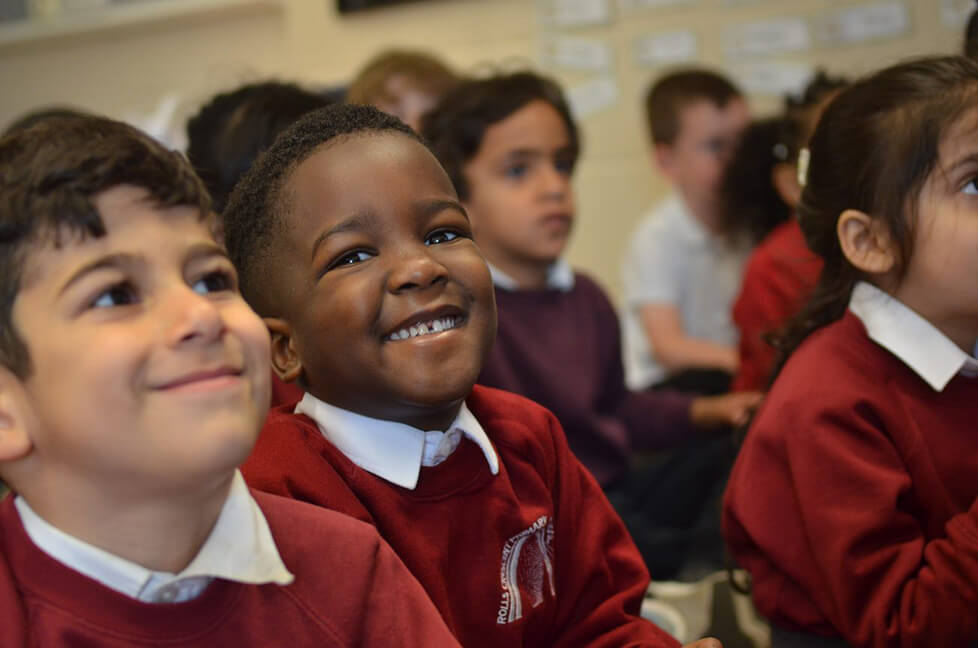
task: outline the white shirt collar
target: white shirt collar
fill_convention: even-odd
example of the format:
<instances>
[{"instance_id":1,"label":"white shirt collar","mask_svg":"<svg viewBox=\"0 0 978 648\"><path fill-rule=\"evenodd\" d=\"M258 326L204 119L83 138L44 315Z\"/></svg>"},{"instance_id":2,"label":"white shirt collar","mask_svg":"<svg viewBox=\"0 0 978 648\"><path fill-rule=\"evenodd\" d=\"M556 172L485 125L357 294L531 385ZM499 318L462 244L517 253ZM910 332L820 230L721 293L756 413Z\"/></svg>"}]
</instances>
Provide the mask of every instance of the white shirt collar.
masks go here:
<instances>
[{"instance_id":1,"label":"white shirt collar","mask_svg":"<svg viewBox=\"0 0 978 648\"><path fill-rule=\"evenodd\" d=\"M936 391L940 392L957 373L969 376L978 376L978 360L963 351L928 321L896 299L867 282L859 281L854 288L849 303L849 310L862 321L870 338L896 356L916 373Z\"/></svg>"},{"instance_id":2,"label":"white shirt collar","mask_svg":"<svg viewBox=\"0 0 978 648\"><path fill-rule=\"evenodd\" d=\"M493 475L498 474L498 456L481 425L464 403L456 418L446 431L424 431L405 424L368 417L325 403L307 392L294 409L296 413L305 414L315 421L324 437L334 444L345 456L362 469L404 488L413 490L417 485L422 466L433 466L445 460L456 449L464 435L480 447Z\"/></svg>"},{"instance_id":3,"label":"white shirt collar","mask_svg":"<svg viewBox=\"0 0 978 648\"><path fill-rule=\"evenodd\" d=\"M153 571L86 543L57 529L35 513L23 497L17 496L14 503L26 532L35 545L56 560L118 592L147 603L176 603L193 599L200 595L215 577L247 584L274 583L287 586L295 579L282 562L266 520L250 493L240 472L236 470L228 496L212 531L196 556L180 574Z\"/></svg>"},{"instance_id":4,"label":"white shirt collar","mask_svg":"<svg viewBox=\"0 0 978 648\"><path fill-rule=\"evenodd\" d=\"M546 283L547 288L564 292L569 292L573 289L575 281L573 269L565 260L559 259L550 266L547 272ZM518 291L519 287L517 281L495 266L488 264L492 280L495 286L508 291Z\"/></svg>"}]
</instances>

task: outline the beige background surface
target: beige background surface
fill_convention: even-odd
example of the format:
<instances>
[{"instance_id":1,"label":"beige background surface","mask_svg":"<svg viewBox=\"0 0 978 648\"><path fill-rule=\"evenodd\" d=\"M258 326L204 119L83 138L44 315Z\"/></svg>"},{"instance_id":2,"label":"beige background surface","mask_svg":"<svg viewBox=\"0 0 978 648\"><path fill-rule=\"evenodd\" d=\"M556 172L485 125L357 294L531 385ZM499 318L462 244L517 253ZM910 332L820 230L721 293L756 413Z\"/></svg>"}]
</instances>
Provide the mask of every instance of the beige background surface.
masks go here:
<instances>
[{"instance_id":1,"label":"beige background surface","mask_svg":"<svg viewBox=\"0 0 978 648\"><path fill-rule=\"evenodd\" d=\"M558 77L570 87L605 77L617 86L617 102L582 119L585 150L576 180L580 220L568 255L572 263L596 276L616 299L619 294L619 257L632 227L646 209L668 189L650 165L639 104L646 85L665 68L639 64L633 50L640 36L681 29L695 34L699 62L725 69L736 69L727 47L728 31L740 25L777 18L802 19L813 36L810 49L757 56L743 62L769 62L825 66L831 73L857 75L908 56L959 51L964 17L972 0L903 0L910 23L905 33L856 44L828 45L817 39L818 27L825 13L877 2L865 0L607 0L609 18L602 24L576 27L556 26L541 20L555 0L433 0L351 15L338 16L332 0L146 0L117 13L65 14L32 26L0 25L0 127L35 106L62 102L121 118L146 120L169 95L177 106L171 122L177 125L215 92L244 82L273 76L318 85L342 84L377 50L393 45L430 48L464 71L486 63L515 65L524 60ZM540 63L539 51L555 36L585 39L609 47L614 61L606 72L562 69ZM760 115L778 106L773 97L754 95L751 103ZM51 10L58 3L44 0L38 5Z\"/></svg>"}]
</instances>

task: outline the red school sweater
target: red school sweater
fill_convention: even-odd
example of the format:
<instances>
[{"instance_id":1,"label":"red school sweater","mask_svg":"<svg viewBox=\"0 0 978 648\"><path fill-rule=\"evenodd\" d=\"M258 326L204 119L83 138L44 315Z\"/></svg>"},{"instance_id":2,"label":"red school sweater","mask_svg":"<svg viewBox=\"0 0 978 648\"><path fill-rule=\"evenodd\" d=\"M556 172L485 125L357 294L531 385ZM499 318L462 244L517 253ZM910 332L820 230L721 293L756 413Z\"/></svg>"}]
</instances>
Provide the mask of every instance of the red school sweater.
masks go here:
<instances>
[{"instance_id":1,"label":"red school sweater","mask_svg":"<svg viewBox=\"0 0 978 648\"><path fill-rule=\"evenodd\" d=\"M465 648L537 646L598 647L624 646L675 647L677 642L637 614L650 577L637 550L594 479L570 452L559 424L549 411L516 395L476 385L466 403L486 431L499 457L499 473L493 476L479 447L466 438L446 462L422 469L416 490L403 489L357 467L323 436L311 418L291 413L292 406L273 409L243 473L253 486L337 510L375 525L423 586Z\"/></svg>"},{"instance_id":2,"label":"red school sweater","mask_svg":"<svg viewBox=\"0 0 978 648\"><path fill-rule=\"evenodd\" d=\"M249 585L215 579L198 599L176 604L149 604L127 597L63 565L35 546L24 530L10 496L0 503L0 645L4 648L40 648L164 646L211 648L223 646L300 647L408 646L425 647L458 645L421 587L372 528L343 515L263 493L253 493L271 528L278 551L296 580L290 585Z\"/></svg>"},{"instance_id":3,"label":"red school sweater","mask_svg":"<svg viewBox=\"0 0 978 648\"><path fill-rule=\"evenodd\" d=\"M871 341L859 319L847 312L843 319L817 332L792 355L773 387L748 434L730 478L724 504L724 532L733 555L752 575L754 601L759 611L779 626L821 635L839 636L855 647L965 646L978 635L978 379L956 375L941 393L934 390L891 353Z\"/></svg>"},{"instance_id":4,"label":"red school sweater","mask_svg":"<svg viewBox=\"0 0 978 648\"><path fill-rule=\"evenodd\" d=\"M814 289L822 267L822 260L808 248L797 220L792 218L774 229L752 252L745 270L740 293L732 309L732 316L739 332L739 368L731 386L732 391L763 390L767 387L776 356L775 348L764 339L765 334L779 331L799 311Z\"/></svg>"}]
</instances>

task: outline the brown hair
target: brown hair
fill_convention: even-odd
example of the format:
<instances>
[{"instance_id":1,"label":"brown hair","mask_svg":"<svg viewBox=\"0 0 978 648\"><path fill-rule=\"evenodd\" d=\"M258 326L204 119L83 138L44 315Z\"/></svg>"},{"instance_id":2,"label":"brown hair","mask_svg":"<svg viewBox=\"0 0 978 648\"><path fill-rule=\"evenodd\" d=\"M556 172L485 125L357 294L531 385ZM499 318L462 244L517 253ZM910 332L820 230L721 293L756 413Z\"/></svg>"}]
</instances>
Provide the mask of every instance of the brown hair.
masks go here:
<instances>
[{"instance_id":1,"label":"brown hair","mask_svg":"<svg viewBox=\"0 0 978 648\"><path fill-rule=\"evenodd\" d=\"M708 101L722 110L730 101L742 97L741 93L729 80L714 72L704 69L687 69L673 72L657 80L649 89L645 98L645 110L648 127L653 143L671 145L679 134L681 113L688 105L700 101Z\"/></svg>"},{"instance_id":2,"label":"brown hair","mask_svg":"<svg viewBox=\"0 0 978 648\"><path fill-rule=\"evenodd\" d=\"M460 79L447 64L432 55L422 51L393 49L382 52L367 63L359 72L348 88L346 98L350 103L370 105L374 105L381 101L389 101L394 99L388 95L387 83L392 77L401 76L410 81L411 85L426 93L440 97L453 88Z\"/></svg>"},{"instance_id":3,"label":"brown hair","mask_svg":"<svg viewBox=\"0 0 978 648\"><path fill-rule=\"evenodd\" d=\"M862 79L840 93L823 113L810 142L810 161L799 210L800 223L809 247L824 260L824 268L809 303L776 341L781 354L775 376L790 353L811 333L843 316L856 281L864 276L845 259L836 231L838 217L847 209L859 210L882 222L899 247L898 271L902 275L912 254L918 197L926 181L939 162L939 146L948 129L969 109L974 107L978 84L978 62L962 57L931 57L898 64Z\"/></svg>"},{"instance_id":4,"label":"brown hair","mask_svg":"<svg viewBox=\"0 0 978 648\"><path fill-rule=\"evenodd\" d=\"M100 117L79 115L72 117L48 117L34 125L0 139L0 362L21 379L29 376L31 368L29 351L13 323L13 306L19 291L24 261L31 250L47 241L63 244L63 234L100 238L106 234L105 224L92 202L96 194L125 183L145 189L154 203L161 207L187 205L198 209L202 218L210 218L210 198L188 162L179 154L169 150L131 126Z\"/></svg>"}]
</instances>

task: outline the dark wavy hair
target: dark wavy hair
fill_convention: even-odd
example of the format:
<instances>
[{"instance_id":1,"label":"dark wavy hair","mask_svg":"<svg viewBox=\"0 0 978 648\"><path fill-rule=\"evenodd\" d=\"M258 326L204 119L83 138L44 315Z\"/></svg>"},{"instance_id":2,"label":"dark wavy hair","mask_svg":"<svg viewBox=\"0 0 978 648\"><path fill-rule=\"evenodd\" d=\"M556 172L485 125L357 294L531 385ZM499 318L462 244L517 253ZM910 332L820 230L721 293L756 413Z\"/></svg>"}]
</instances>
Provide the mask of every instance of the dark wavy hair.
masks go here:
<instances>
[{"instance_id":1,"label":"dark wavy hair","mask_svg":"<svg viewBox=\"0 0 978 648\"><path fill-rule=\"evenodd\" d=\"M25 260L32 250L47 244L63 244L67 236L100 238L106 234L105 225L92 200L100 193L123 183L145 189L154 203L161 207L190 206L198 209L202 219L210 217L210 200L206 190L183 156L166 148L131 126L100 117L78 115L74 116L50 116L0 139L0 362L20 378L29 377L31 369L30 353L12 319L13 306L19 291Z\"/></svg>"},{"instance_id":2,"label":"dark wavy hair","mask_svg":"<svg viewBox=\"0 0 978 648\"><path fill-rule=\"evenodd\" d=\"M978 94L978 62L964 57L928 57L892 66L854 83L835 98L823 114L810 141L810 163L799 209L800 223L809 247L824 260L824 268L811 300L776 342L781 354L775 376L789 356L811 333L843 317L853 288L863 275L845 259L836 233L838 217L847 209L861 210L882 222L899 246L898 270L902 275L912 254L918 199L925 182L938 165L940 143L950 127L968 110L975 107Z\"/></svg>"},{"instance_id":3,"label":"dark wavy hair","mask_svg":"<svg viewBox=\"0 0 978 648\"><path fill-rule=\"evenodd\" d=\"M493 125L505 119L533 101L543 101L551 105L559 114L566 127L575 161L580 149L580 137L568 104L558 84L552 80L529 71L520 71L515 73L497 74L486 78L463 81L444 97L423 121L422 131L432 150L447 172L461 200L469 199L469 187L464 175L464 167L477 154L486 131Z\"/></svg>"}]
</instances>

